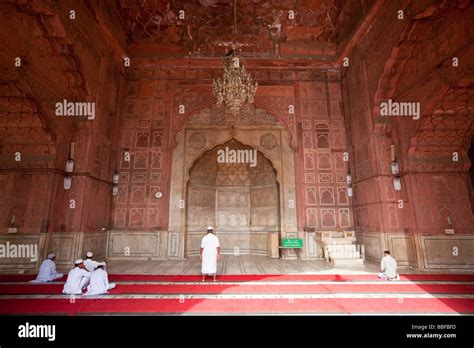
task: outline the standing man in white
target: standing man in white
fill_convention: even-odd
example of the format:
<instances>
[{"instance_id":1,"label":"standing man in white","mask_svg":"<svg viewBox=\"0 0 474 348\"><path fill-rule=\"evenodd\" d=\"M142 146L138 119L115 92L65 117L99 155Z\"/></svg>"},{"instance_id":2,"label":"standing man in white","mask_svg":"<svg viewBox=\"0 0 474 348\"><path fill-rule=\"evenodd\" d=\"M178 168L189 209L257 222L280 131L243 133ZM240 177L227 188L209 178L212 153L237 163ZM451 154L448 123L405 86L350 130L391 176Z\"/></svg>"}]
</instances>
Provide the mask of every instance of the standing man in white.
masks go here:
<instances>
[{"instance_id":1,"label":"standing man in white","mask_svg":"<svg viewBox=\"0 0 474 348\"><path fill-rule=\"evenodd\" d=\"M218 237L213 233L213 227L208 225L207 231L207 235L202 238L200 252L200 258L202 261L202 270L201 272L203 276L202 280L204 283L206 275L213 276L213 280L216 281L217 265L217 261L220 257L220 246Z\"/></svg>"},{"instance_id":2,"label":"standing man in white","mask_svg":"<svg viewBox=\"0 0 474 348\"><path fill-rule=\"evenodd\" d=\"M384 252L384 256L381 261L381 273L378 274L378 277L384 279L391 280L395 279L399 280L399 276L397 273L397 263L395 259L390 255L390 251L389 250L385 250Z\"/></svg>"},{"instance_id":3,"label":"standing man in white","mask_svg":"<svg viewBox=\"0 0 474 348\"><path fill-rule=\"evenodd\" d=\"M46 260L44 260L40 266L38 275L36 279L31 281L36 283L49 282L63 277L63 274L56 271L56 266L53 260L55 259L55 255L56 254L52 253L48 255Z\"/></svg>"}]
</instances>

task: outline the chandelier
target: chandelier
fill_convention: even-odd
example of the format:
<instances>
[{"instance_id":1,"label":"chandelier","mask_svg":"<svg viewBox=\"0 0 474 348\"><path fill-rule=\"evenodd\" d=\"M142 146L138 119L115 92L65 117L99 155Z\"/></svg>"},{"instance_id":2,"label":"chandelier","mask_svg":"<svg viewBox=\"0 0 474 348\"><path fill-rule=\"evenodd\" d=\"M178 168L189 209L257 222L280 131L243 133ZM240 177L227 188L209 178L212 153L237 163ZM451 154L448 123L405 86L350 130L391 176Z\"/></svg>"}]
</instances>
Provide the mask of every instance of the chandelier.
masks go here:
<instances>
[{"instance_id":1,"label":"chandelier","mask_svg":"<svg viewBox=\"0 0 474 348\"><path fill-rule=\"evenodd\" d=\"M224 74L222 78L223 79L213 80L213 92L217 99L217 104L220 106L225 106L232 113L237 113L244 105L253 103L258 83L253 81L251 77L246 71L242 59L235 54L235 49L225 56Z\"/></svg>"}]
</instances>

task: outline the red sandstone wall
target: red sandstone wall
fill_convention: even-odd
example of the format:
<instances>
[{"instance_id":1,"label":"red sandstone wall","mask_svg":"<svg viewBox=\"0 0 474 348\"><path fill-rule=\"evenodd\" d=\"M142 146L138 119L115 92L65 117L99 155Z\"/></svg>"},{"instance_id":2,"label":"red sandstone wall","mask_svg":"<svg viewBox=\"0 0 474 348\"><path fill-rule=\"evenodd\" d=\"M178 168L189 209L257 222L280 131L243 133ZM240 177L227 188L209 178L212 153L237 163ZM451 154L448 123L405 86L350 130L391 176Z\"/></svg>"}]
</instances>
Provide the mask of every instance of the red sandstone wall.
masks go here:
<instances>
[{"instance_id":1,"label":"red sandstone wall","mask_svg":"<svg viewBox=\"0 0 474 348\"><path fill-rule=\"evenodd\" d=\"M211 90L211 78L222 75L221 69L197 68L180 68L170 69L157 66L138 67L129 71L129 78L122 116L118 166L120 173L119 194L114 198L111 225L115 229L146 230L166 229L168 221L169 191L169 179L172 174L171 157L175 133L180 129L180 123L205 106L210 106L214 101ZM346 180L347 164L342 159L346 144L342 111L340 85L332 72L330 78L322 71L303 71L254 69L251 74L260 82L255 103L276 116L289 131L295 142L296 173L298 196L297 202L299 230L308 227L325 230L341 226L347 229L352 227L352 213L349 199L346 195ZM163 199L154 198L155 191L163 191ZM178 108L181 104L185 106L185 114L179 114ZM123 160L126 152L130 152L130 163ZM288 110L289 105L294 105L295 114L290 114Z\"/></svg>"},{"instance_id":2,"label":"red sandstone wall","mask_svg":"<svg viewBox=\"0 0 474 348\"><path fill-rule=\"evenodd\" d=\"M296 84L298 115L299 137L297 176L298 182L299 228L309 228L319 230L334 230L337 226L346 229L352 229L352 218L351 199L347 194L347 187L346 176L348 172L348 164L344 159L344 152L346 152L346 138L343 115L341 109L341 90L338 82L322 78L322 81L306 82L300 82Z\"/></svg>"},{"instance_id":3,"label":"red sandstone wall","mask_svg":"<svg viewBox=\"0 0 474 348\"><path fill-rule=\"evenodd\" d=\"M0 102L2 111L7 111L1 115L0 166L0 223L4 233L13 214L16 218L15 225L19 228L19 232L96 231L108 226L111 196L111 176L114 169L116 141L116 120L120 105L120 91L125 86L120 72L122 63L116 55L90 10L84 2L66 1L59 3L59 8L32 2L21 4L0 4L1 21L0 26L0 60L7 72L1 76ZM96 116L94 121L78 121L65 117L57 117L54 113L54 104L64 99L71 101L90 101L96 104ZM63 187L63 178L70 142L76 142L75 163L72 188L67 192ZM22 67L14 67L14 57L22 57ZM14 155L17 151L22 153L22 161L14 161ZM75 20L69 19L70 9L75 10ZM75 209L70 208L71 199L75 204Z\"/></svg>"},{"instance_id":4,"label":"red sandstone wall","mask_svg":"<svg viewBox=\"0 0 474 348\"><path fill-rule=\"evenodd\" d=\"M221 76L222 70L213 68L174 67L172 62L158 70L158 63L147 70L128 70L126 91L118 49L126 42L117 22L111 26L118 39L112 42L102 29L89 5L73 1L63 1L57 9L37 8L34 2L21 5L1 4L0 61L6 68L1 78L0 101L3 110L0 155L0 221L2 228L7 227L13 214L21 232L56 231L93 231L109 225L115 229L167 229L171 153L175 134L184 118L212 102L210 78ZM468 46L473 34L470 22L472 9L447 9L433 14L409 7L405 20L397 20L394 14L402 7L399 1L389 1L351 55L349 68L342 68L343 99L337 78L327 71L315 69L277 69L271 67L251 70L260 85L255 104L273 113L291 134L296 155L298 228L332 229L337 226L352 228L351 202L345 196L347 166L341 159L344 151L349 150L351 170L355 181L354 202L355 228L360 231L374 232L442 233L449 215L457 232L470 233L473 225L469 207L470 192L467 183L467 170L470 164L466 154L472 129L472 92L466 90L464 78L472 71L472 53ZM420 121L381 119L377 114L376 103L383 99L397 96L422 101L423 116ZM74 122L53 116L53 104L63 98L96 101L97 115L93 122ZM389 169L391 144L395 144L402 169L403 190L399 193L393 190ZM61 188L70 141L76 142L76 164L72 188L69 192ZM120 190L111 211L111 177L114 170L120 171ZM459 55L460 67L455 71L446 64L454 54ZM12 66L12 58L21 56L25 66L20 70ZM458 150L461 161L452 164L450 153ZM68 16L70 8L76 9L76 21L72 24ZM121 153L131 152L131 162L121 161ZM186 104L186 115L177 114L178 104ZM17 150L24 155L20 163L12 159ZM157 201L152 195L160 189L165 195ZM295 105L295 114L288 114L289 103ZM70 199L76 200L76 210L69 209ZM404 209L397 208L400 198L404 203ZM455 121L448 116L454 113L459 118Z\"/></svg>"},{"instance_id":5,"label":"red sandstone wall","mask_svg":"<svg viewBox=\"0 0 474 348\"><path fill-rule=\"evenodd\" d=\"M155 230L167 228L167 207L169 203L169 167L171 163L169 159L170 147L169 149L170 132L169 121L170 117L169 94L170 82L166 80L143 80L129 81L127 85L127 92L122 115L117 166L120 173L119 192L113 201L114 208L111 217L111 226L115 229ZM158 200L153 196L158 191L165 193L162 199ZM125 152L130 153L130 162L125 160Z\"/></svg>"},{"instance_id":6,"label":"red sandstone wall","mask_svg":"<svg viewBox=\"0 0 474 348\"><path fill-rule=\"evenodd\" d=\"M367 34L358 45L350 58L350 66L343 71L344 102L348 134L351 144L351 167L355 175L354 209L356 230L364 232L392 232L428 234L442 234L447 226L447 216L450 216L455 233L472 233L473 219L469 203L470 195L467 178L467 170L470 164L466 153L470 143L469 138L474 130L472 123L472 94L462 86L462 80L472 69L472 49L467 51L468 41L473 38L471 20L472 9L444 9L434 14L432 18L426 18L411 7L405 8L405 20L397 19L396 13L403 6L398 1L391 1L378 15ZM421 103L422 115L420 120L379 117L378 103L389 98ZM402 191L398 192L393 189L390 168L390 144L395 144L398 161L401 165ZM452 67L451 60L454 55L459 57L459 69ZM459 153L460 161L452 162L452 152ZM402 209L397 205L400 199L404 204ZM448 97L449 103L443 102Z\"/></svg>"}]
</instances>

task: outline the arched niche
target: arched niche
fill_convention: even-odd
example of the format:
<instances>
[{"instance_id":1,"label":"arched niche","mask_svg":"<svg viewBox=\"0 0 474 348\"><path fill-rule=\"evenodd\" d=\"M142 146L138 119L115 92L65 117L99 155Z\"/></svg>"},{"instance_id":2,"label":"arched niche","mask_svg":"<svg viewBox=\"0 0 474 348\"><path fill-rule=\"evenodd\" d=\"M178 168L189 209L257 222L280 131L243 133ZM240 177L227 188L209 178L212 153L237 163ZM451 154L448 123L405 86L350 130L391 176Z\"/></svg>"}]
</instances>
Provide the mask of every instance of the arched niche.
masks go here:
<instances>
[{"instance_id":1,"label":"arched niche","mask_svg":"<svg viewBox=\"0 0 474 348\"><path fill-rule=\"evenodd\" d=\"M222 254L247 254L267 256L267 245L268 233L280 232L279 188L276 172L271 162L260 152L235 140L235 138L206 152L195 161L189 172L189 179L187 186L185 240L185 256L199 255L200 243L203 233L208 225L214 226L214 231L220 237L221 250ZM221 162L227 159L231 162Z\"/></svg>"}]
</instances>

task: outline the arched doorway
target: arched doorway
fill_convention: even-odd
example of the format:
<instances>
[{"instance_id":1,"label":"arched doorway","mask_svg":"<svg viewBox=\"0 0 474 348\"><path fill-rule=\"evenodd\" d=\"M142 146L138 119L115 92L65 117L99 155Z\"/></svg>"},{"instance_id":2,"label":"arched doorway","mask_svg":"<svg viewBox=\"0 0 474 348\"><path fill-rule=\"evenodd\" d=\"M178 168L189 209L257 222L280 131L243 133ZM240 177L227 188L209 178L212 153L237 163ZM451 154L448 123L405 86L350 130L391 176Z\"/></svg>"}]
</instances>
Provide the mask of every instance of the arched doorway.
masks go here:
<instances>
[{"instance_id":1,"label":"arched doorway","mask_svg":"<svg viewBox=\"0 0 474 348\"><path fill-rule=\"evenodd\" d=\"M208 220L199 222L199 226L193 226L188 232L189 201L188 191L193 169L198 160L210 151L215 150L229 142L233 141L244 149L252 149L257 151L257 171L251 170L249 174L255 172L257 176L260 163L270 163L264 168L271 168L276 178L273 182L277 187L277 210L274 219L278 220L278 236L272 235L272 246L276 238L298 238L296 211L295 153L290 145L291 136L284 126L264 110L251 106L238 115L229 114L217 107L205 109L189 117L176 134L176 145L173 150L172 157L168 232L163 236L166 243L166 254L168 259L181 259L198 252L199 242L203 235L205 227L209 224ZM234 238L224 247L232 252L231 248L238 247L241 254L246 251L244 241L237 243L238 238L250 237L248 253L266 255L267 243L266 237L271 230L268 224L262 221L252 224L252 216L249 215L246 235L235 227L216 227L227 234L222 237L222 244L233 232ZM259 212L256 219L263 219L265 207L258 207L256 203L252 211ZM265 247L254 247L262 244L265 238ZM232 222L233 216L226 216ZM223 191L231 188L223 186ZM257 185L249 186L256 189ZM263 225L266 229L258 228ZM195 232L197 237L192 237ZM273 211L273 207L267 211ZM214 212L214 224L216 218Z\"/></svg>"},{"instance_id":2,"label":"arched doorway","mask_svg":"<svg viewBox=\"0 0 474 348\"><path fill-rule=\"evenodd\" d=\"M187 184L185 256L198 255L201 239L208 225L213 225L221 243L221 250L223 254L245 255L246 254L267 256L268 233L280 231L279 188L276 171L271 162L260 152L235 140L231 140L208 151L195 161L189 172L189 180ZM230 154L225 162L219 161L219 155ZM250 160L255 157L255 163L241 163L245 160Z\"/></svg>"}]
</instances>

